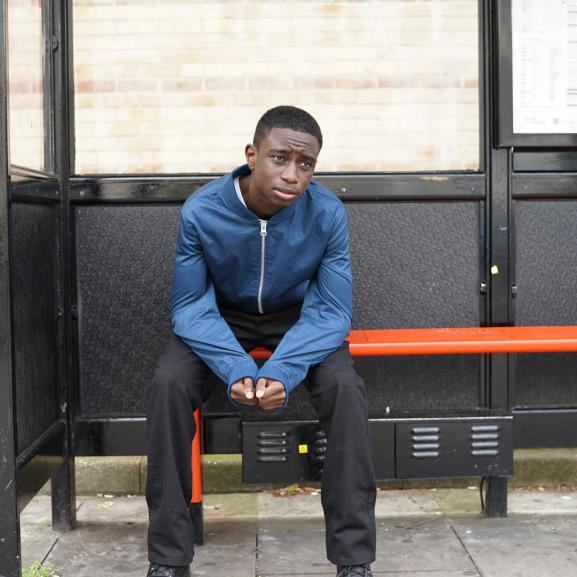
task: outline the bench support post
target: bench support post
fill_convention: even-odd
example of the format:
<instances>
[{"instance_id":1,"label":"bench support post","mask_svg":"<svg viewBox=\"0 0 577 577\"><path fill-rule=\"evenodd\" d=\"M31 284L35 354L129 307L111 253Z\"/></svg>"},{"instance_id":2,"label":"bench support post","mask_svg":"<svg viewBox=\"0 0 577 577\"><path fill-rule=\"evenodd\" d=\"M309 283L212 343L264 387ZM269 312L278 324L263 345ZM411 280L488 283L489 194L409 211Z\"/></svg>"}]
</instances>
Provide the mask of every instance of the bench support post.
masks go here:
<instances>
[{"instance_id":1,"label":"bench support post","mask_svg":"<svg viewBox=\"0 0 577 577\"><path fill-rule=\"evenodd\" d=\"M485 515L490 518L497 517L507 517L507 499L508 477L501 477L489 477L486 479L485 502Z\"/></svg>"},{"instance_id":2,"label":"bench support post","mask_svg":"<svg viewBox=\"0 0 577 577\"><path fill-rule=\"evenodd\" d=\"M192 477L192 491L191 502L189 505L189 510L193 526L194 538L194 544L199 545L203 545L203 499L202 476L202 461L201 457L202 451L202 421L200 409L195 409L194 416L196 428L196 433L192 443L191 459Z\"/></svg>"},{"instance_id":3,"label":"bench support post","mask_svg":"<svg viewBox=\"0 0 577 577\"><path fill-rule=\"evenodd\" d=\"M192 521L194 536L194 545L203 545L204 541L203 528L203 507L202 502L198 503L193 503L191 502L189 506L190 517Z\"/></svg>"}]
</instances>

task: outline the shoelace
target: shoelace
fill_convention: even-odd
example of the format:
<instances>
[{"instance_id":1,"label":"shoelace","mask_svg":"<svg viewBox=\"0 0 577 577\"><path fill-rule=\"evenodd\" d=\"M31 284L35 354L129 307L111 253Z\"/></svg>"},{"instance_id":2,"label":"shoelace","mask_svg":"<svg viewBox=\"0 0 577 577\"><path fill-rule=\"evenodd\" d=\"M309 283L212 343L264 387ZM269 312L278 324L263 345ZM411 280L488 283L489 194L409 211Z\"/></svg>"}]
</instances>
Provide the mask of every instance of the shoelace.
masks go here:
<instances>
[{"instance_id":1,"label":"shoelace","mask_svg":"<svg viewBox=\"0 0 577 577\"><path fill-rule=\"evenodd\" d=\"M355 576L362 577L367 577L369 574L369 564L362 564L364 565L346 566L342 566L338 568L339 570L336 577L351 577Z\"/></svg>"},{"instance_id":2,"label":"shoelace","mask_svg":"<svg viewBox=\"0 0 577 577\"><path fill-rule=\"evenodd\" d=\"M153 564L151 568L151 573L156 577L174 577L175 568L171 567L164 566Z\"/></svg>"}]
</instances>

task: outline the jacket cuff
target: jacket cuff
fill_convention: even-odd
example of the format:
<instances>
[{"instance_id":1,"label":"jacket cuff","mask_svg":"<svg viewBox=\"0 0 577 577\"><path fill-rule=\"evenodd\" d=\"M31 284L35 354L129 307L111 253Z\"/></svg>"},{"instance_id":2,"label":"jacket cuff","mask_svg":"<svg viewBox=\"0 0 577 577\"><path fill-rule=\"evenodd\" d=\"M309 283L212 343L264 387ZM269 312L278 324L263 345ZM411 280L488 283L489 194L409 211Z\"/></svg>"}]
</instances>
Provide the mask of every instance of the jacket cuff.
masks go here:
<instances>
[{"instance_id":1,"label":"jacket cuff","mask_svg":"<svg viewBox=\"0 0 577 577\"><path fill-rule=\"evenodd\" d=\"M258 372L256 378L256 383L260 378L264 378L281 382L284 386L286 395L285 400L282 406L272 412L280 411L287 406L290 392L294 387L292 383L288 371L273 363L265 363Z\"/></svg>"},{"instance_id":2,"label":"jacket cuff","mask_svg":"<svg viewBox=\"0 0 577 577\"><path fill-rule=\"evenodd\" d=\"M236 407L244 407L234 402L231 397L231 388L233 384L246 377L250 377L255 385L256 381L256 375L258 368L252 357L248 357L233 364L228 375L227 395L231 403Z\"/></svg>"}]
</instances>

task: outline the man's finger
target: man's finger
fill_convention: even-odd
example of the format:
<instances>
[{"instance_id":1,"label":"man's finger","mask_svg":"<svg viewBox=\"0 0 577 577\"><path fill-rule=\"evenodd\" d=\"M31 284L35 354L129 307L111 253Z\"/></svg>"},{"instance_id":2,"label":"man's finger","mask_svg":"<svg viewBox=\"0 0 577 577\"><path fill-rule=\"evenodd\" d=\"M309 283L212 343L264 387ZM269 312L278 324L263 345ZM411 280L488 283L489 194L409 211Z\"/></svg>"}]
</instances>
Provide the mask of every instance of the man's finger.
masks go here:
<instances>
[{"instance_id":1,"label":"man's finger","mask_svg":"<svg viewBox=\"0 0 577 577\"><path fill-rule=\"evenodd\" d=\"M256 387L256 397L257 399L261 399L265 394L266 389L267 385L267 380L262 378L258 380Z\"/></svg>"},{"instance_id":2,"label":"man's finger","mask_svg":"<svg viewBox=\"0 0 577 577\"><path fill-rule=\"evenodd\" d=\"M252 379L248 378L245 378L243 382L243 386L244 394L246 399L253 399L254 397L254 389Z\"/></svg>"},{"instance_id":3,"label":"man's finger","mask_svg":"<svg viewBox=\"0 0 577 577\"><path fill-rule=\"evenodd\" d=\"M285 389L283 384L278 381L271 381L269 380L263 396L265 398L273 397L278 394L286 395Z\"/></svg>"},{"instance_id":4,"label":"man's finger","mask_svg":"<svg viewBox=\"0 0 577 577\"><path fill-rule=\"evenodd\" d=\"M247 399L245 395L243 381L238 381L232 385L230 394L231 398L235 403L245 405L255 405L258 401L255 399Z\"/></svg>"},{"instance_id":5,"label":"man's finger","mask_svg":"<svg viewBox=\"0 0 577 577\"><path fill-rule=\"evenodd\" d=\"M264 397L259 400L259 404L263 410L269 411L278 408L282 407L286 399L286 392L283 384L278 381L269 381L266 388Z\"/></svg>"}]
</instances>

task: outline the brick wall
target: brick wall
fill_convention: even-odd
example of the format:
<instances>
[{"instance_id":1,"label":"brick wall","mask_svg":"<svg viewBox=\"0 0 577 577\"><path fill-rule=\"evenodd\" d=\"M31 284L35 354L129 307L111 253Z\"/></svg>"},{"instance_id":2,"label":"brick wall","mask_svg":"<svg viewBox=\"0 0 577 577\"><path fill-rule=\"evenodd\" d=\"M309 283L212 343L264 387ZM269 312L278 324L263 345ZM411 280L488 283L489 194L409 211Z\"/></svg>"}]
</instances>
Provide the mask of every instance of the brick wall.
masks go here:
<instances>
[{"instance_id":1,"label":"brick wall","mask_svg":"<svg viewBox=\"0 0 577 577\"><path fill-rule=\"evenodd\" d=\"M44 169L43 80L43 50L41 8L41 0L9 0L7 13L8 19L9 63L10 162L14 164L40 170Z\"/></svg>"},{"instance_id":2,"label":"brick wall","mask_svg":"<svg viewBox=\"0 0 577 577\"><path fill-rule=\"evenodd\" d=\"M242 162L244 146L251 138L256 121L265 110L277 104L293 104L309 110L318 119L326 139L318 167L320 171L408 171L479 168L478 55L477 0L74 0L76 119L76 172L223 172Z\"/></svg>"}]
</instances>

